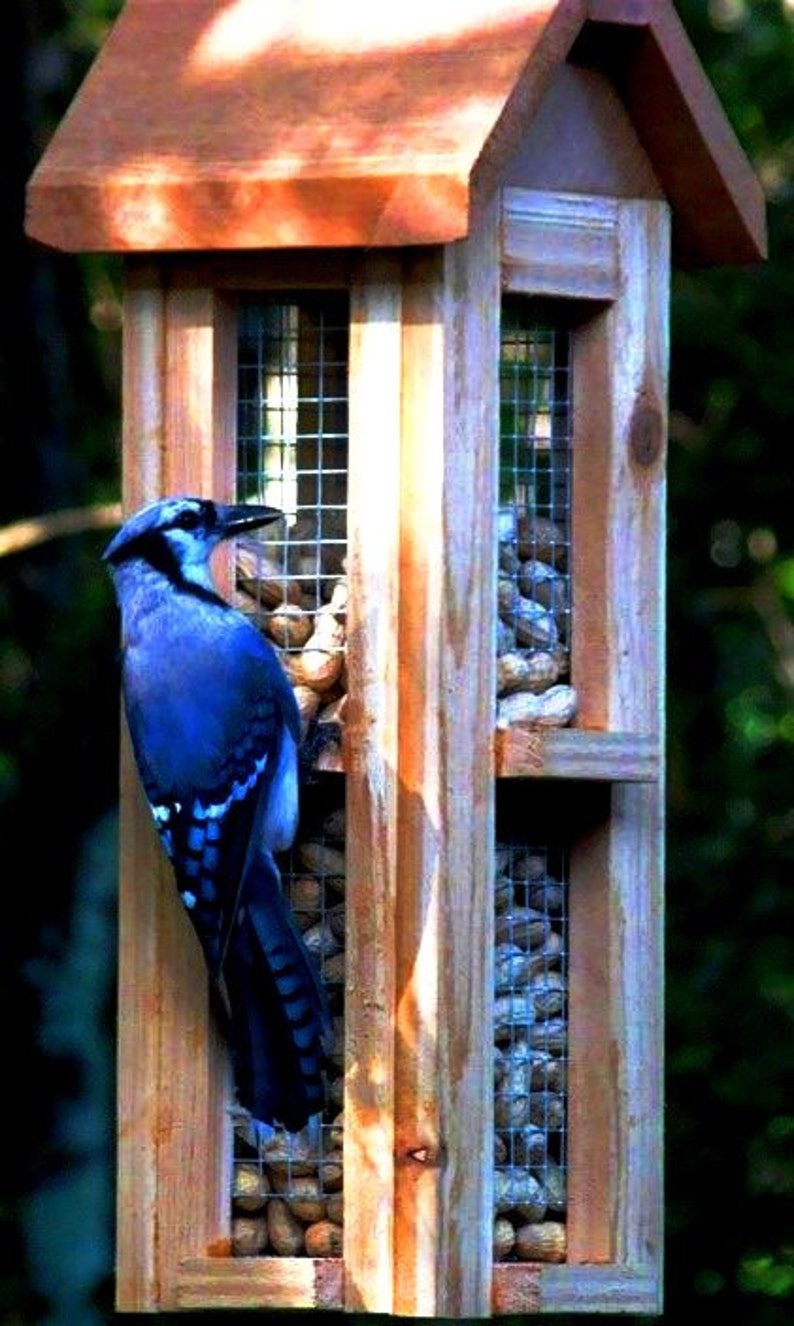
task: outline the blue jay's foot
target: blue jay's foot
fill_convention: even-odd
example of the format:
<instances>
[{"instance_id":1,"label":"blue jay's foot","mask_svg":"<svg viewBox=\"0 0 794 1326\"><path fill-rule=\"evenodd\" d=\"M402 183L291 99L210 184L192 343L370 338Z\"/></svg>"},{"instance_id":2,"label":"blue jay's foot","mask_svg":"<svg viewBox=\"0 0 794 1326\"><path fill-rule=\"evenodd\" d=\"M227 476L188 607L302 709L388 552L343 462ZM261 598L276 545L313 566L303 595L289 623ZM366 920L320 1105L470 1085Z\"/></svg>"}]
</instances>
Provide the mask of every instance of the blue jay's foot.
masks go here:
<instances>
[{"instance_id":1,"label":"blue jay's foot","mask_svg":"<svg viewBox=\"0 0 794 1326\"><path fill-rule=\"evenodd\" d=\"M322 1114L318 1113L309 1118L306 1124L301 1132L301 1136L306 1139L306 1143L310 1151L318 1155L322 1155Z\"/></svg>"},{"instance_id":2,"label":"blue jay's foot","mask_svg":"<svg viewBox=\"0 0 794 1326\"><path fill-rule=\"evenodd\" d=\"M276 1135L277 1130L273 1125L264 1123L254 1118L250 1112L237 1105L230 1107L235 1137L253 1150L259 1151L264 1149L271 1144Z\"/></svg>"},{"instance_id":3,"label":"blue jay's foot","mask_svg":"<svg viewBox=\"0 0 794 1326\"><path fill-rule=\"evenodd\" d=\"M298 1133L289 1133L281 1126L264 1123L254 1118L250 1112L237 1105L230 1107L235 1137L253 1150L268 1153L271 1159L277 1158L287 1160L304 1159L309 1156L318 1157L322 1156L322 1114L318 1113L310 1117L304 1127Z\"/></svg>"},{"instance_id":4,"label":"blue jay's foot","mask_svg":"<svg viewBox=\"0 0 794 1326\"><path fill-rule=\"evenodd\" d=\"M300 782L307 785L315 780L317 770L336 766L336 761L339 757L342 737L342 729L340 724L335 722L313 722L300 746L298 754Z\"/></svg>"}]
</instances>

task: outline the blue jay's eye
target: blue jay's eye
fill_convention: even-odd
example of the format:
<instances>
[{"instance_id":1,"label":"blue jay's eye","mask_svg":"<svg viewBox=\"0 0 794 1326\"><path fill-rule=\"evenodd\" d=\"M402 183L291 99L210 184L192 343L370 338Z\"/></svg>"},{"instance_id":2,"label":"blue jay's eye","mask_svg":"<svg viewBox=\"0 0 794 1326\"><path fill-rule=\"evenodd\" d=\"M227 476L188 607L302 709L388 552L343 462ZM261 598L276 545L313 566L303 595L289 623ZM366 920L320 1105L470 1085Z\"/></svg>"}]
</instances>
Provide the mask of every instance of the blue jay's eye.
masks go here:
<instances>
[{"instance_id":1,"label":"blue jay's eye","mask_svg":"<svg viewBox=\"0 0 794 1326\"><path fill-rule=\"evenodd\" d=\"M175 521L175 525L179 528L187 530L195 530L201 523L202 518L200 513L193 509L188 509L179 513Z\"/></svg>"}]
</instances>

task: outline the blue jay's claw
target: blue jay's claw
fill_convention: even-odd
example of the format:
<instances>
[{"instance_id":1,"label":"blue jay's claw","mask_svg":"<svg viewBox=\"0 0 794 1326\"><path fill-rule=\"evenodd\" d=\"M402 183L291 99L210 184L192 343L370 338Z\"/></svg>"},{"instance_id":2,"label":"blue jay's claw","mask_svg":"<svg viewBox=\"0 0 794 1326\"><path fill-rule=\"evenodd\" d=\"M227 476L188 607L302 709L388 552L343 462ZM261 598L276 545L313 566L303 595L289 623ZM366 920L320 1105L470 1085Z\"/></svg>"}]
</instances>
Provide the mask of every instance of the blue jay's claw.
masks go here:
<instances>
[{"instance_id":1,"label":"blue jay's claw","mask_svg":"<svg viewBox=\"0 0 794 1326\"><path fill-rule=\"evenodd\" d=\"M221 996L240 1103L262 1127L279 1123L296 1132L322 1107L324 1046L329 1042L329 1019L321 984L283 897L272 853L288 848L297 829L299 718L295 698L272 647L253 625L218 595L210 573L210 556L221 540L277 520L282 512L267 506L224 505L196 498L172 497L146 506L127 521L105 550L122 615L122 685L126 714L139 771L161 839L174 867L178 890L204 949L207 965Z\"/></svg>"},{"instance_id":2,"label":"blue jay's claw","mask_svg":"<svg viewBox=\"0 0 794 1326\"><path fill-rule=\"evenodd\" d=\"M257 1151L265 1150L273 1141L277 1132L276 1126L261 1122L253 1117L250 1112L237 1106L231 1109L232 1120L235 1136L251 1149Z\"/></svg>"}]
</instances>

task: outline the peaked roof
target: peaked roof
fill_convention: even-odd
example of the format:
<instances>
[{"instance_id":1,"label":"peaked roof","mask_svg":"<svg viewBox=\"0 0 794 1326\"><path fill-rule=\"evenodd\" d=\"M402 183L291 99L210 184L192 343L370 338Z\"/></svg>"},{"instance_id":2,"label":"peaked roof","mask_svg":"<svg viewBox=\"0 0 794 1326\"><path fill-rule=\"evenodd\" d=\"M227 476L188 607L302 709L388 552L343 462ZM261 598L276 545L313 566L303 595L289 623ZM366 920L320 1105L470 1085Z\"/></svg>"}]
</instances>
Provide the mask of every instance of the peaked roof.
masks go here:
<instances>
[{"instance_id":1,"label":"peaked roof","mask_svg":"<svg viewBox=\"0 0 794 1326\"><path fill-rule=\"evenodd\" d=\"M472 195L498 182L538 107L556 66L570 56L603 67L615 81L674 211L674 232L683 236L679 256L690 262L754 262L764 253L764 211L760 189L668 0L399 0L390 6L365 6L354 0L129 0L29 184L27 231L34 238L63 249L135 251L425 244L450 241L467 234Z\"/></svg>"}]
</instances>

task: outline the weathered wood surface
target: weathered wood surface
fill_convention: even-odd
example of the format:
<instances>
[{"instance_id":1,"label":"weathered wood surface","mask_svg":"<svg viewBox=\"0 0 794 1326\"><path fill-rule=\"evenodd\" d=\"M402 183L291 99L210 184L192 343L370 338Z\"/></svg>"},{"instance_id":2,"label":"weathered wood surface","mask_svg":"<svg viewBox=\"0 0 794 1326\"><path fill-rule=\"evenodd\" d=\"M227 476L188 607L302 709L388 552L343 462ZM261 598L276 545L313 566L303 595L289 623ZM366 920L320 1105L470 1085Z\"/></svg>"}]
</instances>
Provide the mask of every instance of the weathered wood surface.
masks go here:
<instances>
[{"instance_id":1,"label":"weathered wood surface","mask_svg":"<svg viewBox=\"0 0 794 1326\"><path fill-rule=\"evenodd\" d=\"M174 1305L178 1258L197 1249L228 1248L229 1129L224 1107L228 1094L227 1062L210 1013L206 972L201 952L176 892L170 868L160 845L125 741L121 793L118 1270L118 1306L127 1311ZM156 274L144 268L130 276L125 323L124 433L125 437L124 503L128 511L168 491L231 497L234 472L233 430L228 427L229 402L234 403L229 312L207 291L184 295L161 291Z\"/></svg>"},{"instance_id":2,"label":"weathered wood surface","mask_svg":"<svg viewBox=\"0 0 794 1326\"><path fill-rule=\"evenodd\" d=\"M194 1257L183 1259L178 1269L176 1302L180 1308L198 1310L232 1308L270 1310L289 1308L340 1310L343 1306L343 1263L341 1259L327 1258L258 1257L248 1258Z\"/></svg>"},{"instance_id":3,"label":"weathered wood surface","mask_svg":"<svg viewBox=\"0 0 794 1326\"><path fill-rule=\"evenodd\" d=\"M609 73L614 64L630 118L676 215L679 253L685 262L752 262L764 254L764 197L669 0L537 0L529 6L510 0L435 0L434 5L363 9L356 0L341 0L332 10L306 2L269 5L267 22L247 23L241 7L219 10L215 0L170 6L158 0L129 0L29 184L27 233L47 244L72 250L166 251L410 245L449 242L469 234L474 199L501 186L557 70L575 46L577 59Z\"/></svg>"},{"instance_id":4,"label":"weathered wood surface","mask_svg":"<svg viewBox=\"0 0 794 1326\"><path fill-rule=\"evenodd\" d=\"M398 668L401 348L401 273L399 261L373 258L363 263L351 293L349 486L347 668L350 681L346 742L348 752L346 794L347 869L345 1038L346 1076L344 1166L350 1182L345 1215L345 1302L349 1310L390 1313L393 1289L395 931L398 884L397 865Z\"/></svg>"},{"instance_id":5,"label":"weathered wood surface","mask_svg":"<svg viewBox=\"0 0 794 1326\"><path fill-rule=\"evenodd\" d=\"M592 732L579 727L543 730L518 724L495 732L496 770L498 776L640 782L654 782L660 775L660 751L657 737L614 732Z\"/></svg>"}]
</instances>

